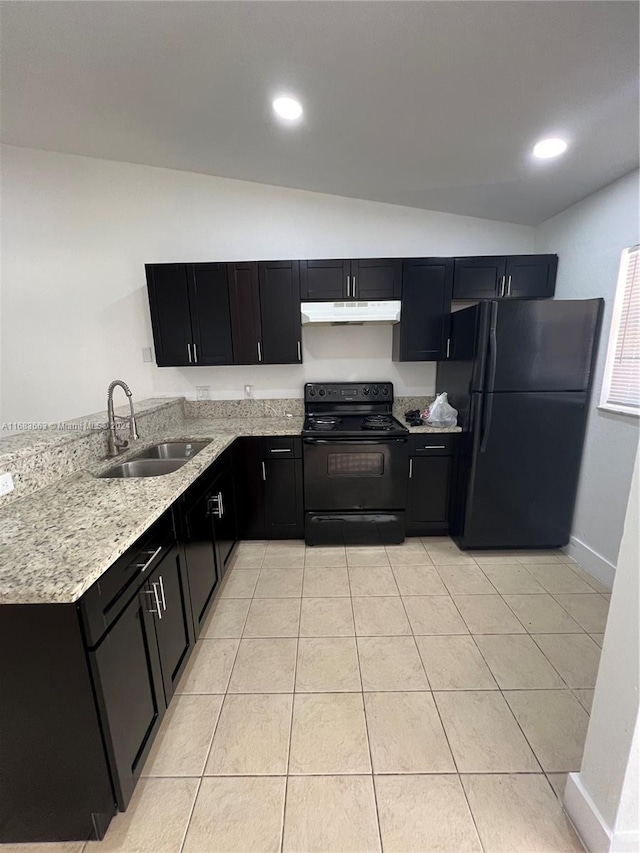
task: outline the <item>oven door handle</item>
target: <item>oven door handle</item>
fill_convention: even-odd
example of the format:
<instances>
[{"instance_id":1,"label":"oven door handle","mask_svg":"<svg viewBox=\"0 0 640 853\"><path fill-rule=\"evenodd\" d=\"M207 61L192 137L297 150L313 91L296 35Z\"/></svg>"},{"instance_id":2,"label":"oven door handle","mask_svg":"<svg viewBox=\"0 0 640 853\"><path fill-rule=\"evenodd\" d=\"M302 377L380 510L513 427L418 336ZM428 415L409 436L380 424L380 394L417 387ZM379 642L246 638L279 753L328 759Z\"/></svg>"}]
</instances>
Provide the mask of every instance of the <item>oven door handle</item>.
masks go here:
<instances>
[{"instance_id":1,"label":"oven door handle","mask_svg":"<svg viewBox=\"0 0 640 853\"><path fill-rule=\"evenodd\" d=\"M305 438L303 440L305 444L341 445L374 445L394 443L407 443L408 437L406 438L389 438L367 439L341 439L343 438L327 439Z\"/></svg>"}]
</instances>

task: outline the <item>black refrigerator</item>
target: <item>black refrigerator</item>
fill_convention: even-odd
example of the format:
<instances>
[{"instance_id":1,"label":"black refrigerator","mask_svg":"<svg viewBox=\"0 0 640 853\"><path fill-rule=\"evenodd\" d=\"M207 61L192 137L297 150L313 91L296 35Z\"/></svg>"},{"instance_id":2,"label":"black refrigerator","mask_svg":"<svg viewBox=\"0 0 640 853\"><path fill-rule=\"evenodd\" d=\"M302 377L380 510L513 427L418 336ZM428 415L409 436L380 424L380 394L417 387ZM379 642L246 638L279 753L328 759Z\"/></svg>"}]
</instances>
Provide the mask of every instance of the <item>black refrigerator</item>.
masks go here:
<instances>
[{"instance_id":1,"label":"black refrigerator","mask_svg":"<svg viewBox=\"0 0 640 853\"><path fill-rule=\"evenodd\" d=\"M452 313L450 359L437 365L437 390L448 392L450 402L458 411L462 434L452 497L451 534L462 549L503 548L515 549L556 548L568 544L575 501L603 303L601 299L584 300L554 300L488 301Z\"/></svg>"}]
</instances>

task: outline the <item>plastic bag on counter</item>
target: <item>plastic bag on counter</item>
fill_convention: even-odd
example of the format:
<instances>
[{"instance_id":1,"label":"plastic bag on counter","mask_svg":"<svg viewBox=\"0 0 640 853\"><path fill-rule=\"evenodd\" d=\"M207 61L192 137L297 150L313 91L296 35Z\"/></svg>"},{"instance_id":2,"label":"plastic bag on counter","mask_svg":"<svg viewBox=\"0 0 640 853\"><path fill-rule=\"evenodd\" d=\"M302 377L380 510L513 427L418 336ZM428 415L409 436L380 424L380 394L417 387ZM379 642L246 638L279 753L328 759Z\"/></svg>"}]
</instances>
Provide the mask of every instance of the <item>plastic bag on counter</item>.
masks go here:
<instances>
[{"instance_id":1,"label":"plastic bag on counter","mask_svg":"<svg viewBox=\"0 0 640 853\"><path fill-rule=\"evenodd\" d=\"M441 428L457 426L457 419L458 411L449 404L447 392L443 392L437 396L435 400L428 409L423 413L423 417L428 425Z\"/></svg>"}]
</instances>

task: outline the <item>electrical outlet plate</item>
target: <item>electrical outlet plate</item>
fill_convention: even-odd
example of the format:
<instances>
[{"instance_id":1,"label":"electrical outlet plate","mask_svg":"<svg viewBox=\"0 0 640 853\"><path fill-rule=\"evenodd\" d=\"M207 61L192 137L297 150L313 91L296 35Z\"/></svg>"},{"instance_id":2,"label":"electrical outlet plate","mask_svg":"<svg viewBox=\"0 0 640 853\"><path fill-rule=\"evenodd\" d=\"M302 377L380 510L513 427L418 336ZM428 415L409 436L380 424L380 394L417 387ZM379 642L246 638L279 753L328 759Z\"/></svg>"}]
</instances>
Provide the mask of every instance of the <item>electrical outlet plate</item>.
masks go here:
<instances>
[{"instance_id":1,"label":"electrical outlet plate","mask_svg":"<svg viewBox=\"0 0 640 853\"><path fill-rule=\"evenodd\" d=\"M153 362L153 355L151 347L142 347L142 354L143 362L148 363Z\"/></svg>"},{"instance_id":2,"label":"electrical outlet plate","mask_svg":"<svg viewBox=\"0 0 640 853\"><path fill-rule=\"evenodd\" d=\"M210 400L210 386L196 386L196 400Z\"/></svg>"},{"instance_id":3,"label":"electrical outlet plate","mask_svg":"<svg viewBox=\"0 0 640 853\"><path fill-rule=\"evenodd\" d=\"M245 399L253 399L253 386L254 385L248 384L244 386L244 395Z\"/></svg>"},{"instance_id":4,"label":"electrical outlet plate","mask_svg":"<svg viewBox=\"0 0 640 853\"><path fill-rule=\"evenodd\" d=\"M10 473L0 474L0 496L8 494L14 490L14 484L12 476Z\"/></svg>"}]
</instances>

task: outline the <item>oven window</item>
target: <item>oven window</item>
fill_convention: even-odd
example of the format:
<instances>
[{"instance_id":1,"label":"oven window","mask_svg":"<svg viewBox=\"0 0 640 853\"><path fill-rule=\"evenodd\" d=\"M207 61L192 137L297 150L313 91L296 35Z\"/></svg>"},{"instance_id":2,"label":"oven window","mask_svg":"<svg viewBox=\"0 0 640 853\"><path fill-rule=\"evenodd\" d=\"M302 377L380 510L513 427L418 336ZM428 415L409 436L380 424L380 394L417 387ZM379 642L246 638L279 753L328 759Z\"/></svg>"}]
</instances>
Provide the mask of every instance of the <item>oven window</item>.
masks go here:
<instances>
[{"instance_id":1,"label":"oven window","mask_svg":"<svg viewBox=\"0 0 640 853\"><path fill-rule=\"evenodd\" d=\"M346 477L350 478L361 477L381 477L384 473L384 454L379 452L341 452L337 453L329 453L327 457L327 473L329 477Z\"/></svg>"}]
</instances>

